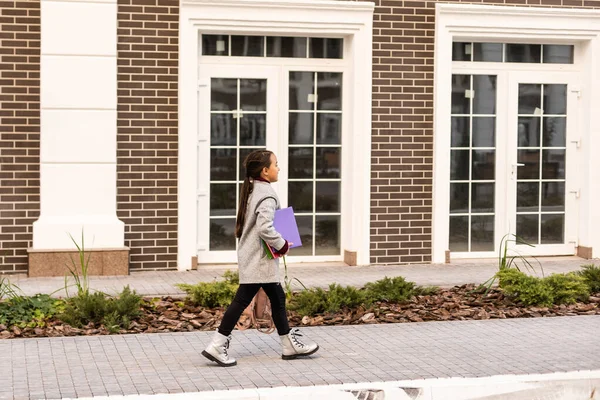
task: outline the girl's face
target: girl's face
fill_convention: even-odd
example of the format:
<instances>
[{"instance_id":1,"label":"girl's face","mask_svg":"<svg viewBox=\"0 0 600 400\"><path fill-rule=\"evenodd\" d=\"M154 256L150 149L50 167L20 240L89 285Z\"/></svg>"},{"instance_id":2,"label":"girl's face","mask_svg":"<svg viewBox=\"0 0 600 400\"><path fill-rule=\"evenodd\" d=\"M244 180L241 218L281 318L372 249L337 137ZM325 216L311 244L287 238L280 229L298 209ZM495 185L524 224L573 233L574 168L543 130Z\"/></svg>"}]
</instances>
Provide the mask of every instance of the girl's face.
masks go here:
<instances>
[{"instance_id":1,"label":"girl's face","mask_svg":"<svg viewBox=\"0 0 600 400\"><path fill-rule=\"evenodd\" d=\"M275 154L271 154L270 161L271 162L269 168L263 168L263 170L261 174L262 177L270 182L277 182L278 180L278 176L280 169L278 166L277 158Z\"/></svg>"}]
</instances>

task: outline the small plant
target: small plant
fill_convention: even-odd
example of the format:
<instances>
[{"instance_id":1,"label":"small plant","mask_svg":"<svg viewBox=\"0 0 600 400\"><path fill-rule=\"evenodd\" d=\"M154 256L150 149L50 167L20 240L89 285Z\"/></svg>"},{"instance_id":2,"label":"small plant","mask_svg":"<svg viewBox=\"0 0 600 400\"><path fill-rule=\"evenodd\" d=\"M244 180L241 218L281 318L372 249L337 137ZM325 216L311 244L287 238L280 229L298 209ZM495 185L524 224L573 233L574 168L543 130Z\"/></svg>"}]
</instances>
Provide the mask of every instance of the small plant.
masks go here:
<instances>
[{"instance_id":1,"label":"small plant","mask_svg":"<svg viewBox=\"0 0 600 400\"><path fill-rule=\"evenodd\" d=\"M499 280L499 285L506 295L513 297L527 306L532 305L551 306L554 302L552 291L549 285L537 277L529 276L519 270L512 268L506 268L499 271L496 275Z\"/></svg>"},{"instance_id":2,"label":"small plant","mask_svg":"<svg viewBox=\"0 0 600 400\"><path fill-rule=\"evenodd\" d=\"M365 285L366 295L367 299L371 302L382 301L393 303L403 303L408 301L416 294L415 289L416 288L415 283L406 281L402 276L392 278L386 277L375 282L370 282Z\"/></svg>"},{"instance_id":3,"label":"small plant","mask_svg":"<svg viewBox=\"0 0 600 400\"><path fill-rule=\"evenodd\" d=\"M0 279L0 301L4 299L5 298L11 299L16 297L20 295L17 293L21 290L15 285L10 282L8 278L3 277L1 278Z\"/></svg>"},{"instance_id":4,"label":"small plant","mask_svg":"<svg viewBox=\"0 0 600 400\"><path fill-rule=\"evenodd\" d=\"M226 306L231 303L235 295L238 286L227 281L219 281L217 282L202 282L193 285L189 284L178 284L177 286L188 294L188 300L195 305L210 308Z\"/></svg>"},{"instance_id":5,"label":"small plant","mask_svg":"<svg viewBox=\"0 0 600 400\"><path fill-rule=\"evenodd\" d=\"M577 271L577 274L583 277L590 290L591 293L600 293L600 267L592 264L590 265L583 265L581 271Z\"/></svg>"},{"instance_id":6,"label":"small plant","mask_svg":"<svg viewBox=\"0 0 600 400\"><path fill-rule=\"evenodd\" d=\"M589 297L589 292L590 290L583 277L575 273L571 272L572 273L560 274L553 274L543 279L548 284L552 291L554 304L572 304L578 301L586 301Z\"/></svg>"},{"instance_id":7,"label":"small plant","mask_svg":"<svg viewBox=\"0 0 600 400\"><path fill-rule=\"evenodd\" d=\"M553 274L544 278L533 277L515 269L505 269L497 273L499 280L501 289L509 296L513 297L525 305L530 305L551 306L555 304L572 304L578 301L585 301L589 296L589 289L583 277L575 273L559 274Z\"/></svg>"},{"instance_id":8,"label":"small plant","mask_svg":"<svg viewBox=\"0 0 600 400\"><path fill-rule=\"evenodd\" d=\"M299 283L303 288L305 290L307 290L307 287L297 278L291 278L291 280L288 276L288 270L285 256L283 256L284 268L284 283L286 296L286 300L289 302L291 300L293 292L292 287L292 282L295 281Z\"/></svg>"},{"instance_id":9,"label":"small plant","mask_svg":"<svg viewBox=\"0 0 600 400\"><path fill-rule=\"evenodd\" d=\"M0 302L0 323L9 327L15 325L21 328L29 327L33 328L38 327L44 327L47 320L53 317L64 309L64 301L51 298L48 294L37 294L33 296L24 296L16 295L4 301Z\"/></svg>"},{"instance_id":10,"label":"small plant","mask_svg":"<svg viewBox=\"0 0 600 400\"><path fill-rule=\"evenodd\" d=\"M299 292L294 295L289 303L288 308L297 312L303 316L313 316L317 314L322 313L328 308L327 297L327 293L321 288L311 288Z\"/></svg>"},{"instance_id":11,"label":"small plant","mask_svg":"<svg viewBox=\"0 0 600 400\"><path fill-rule=\"evenodd\" d=\"M365 292L351 286L342 287L341 285L335 283L330 285L326 296L327 300L327 306L326 311L330 312L334 312L346 307L349 308L355 308L364 304L366 299Z\"/></svg>"},{"instance_id":12,"label":"small plant","mask_svg":"<svg viewBox=\"0 0 600 400\"><path fill-rule=\"evenodd\" d=\"M230 283L231 284L235 285L239 285L239 273L238 271L226 270L223 275L225 281Z\"/></svg>"},{"instance_id":13,"label":"small plant","mask_svg":"<svg viewBox=\"0 0 600 400\"><path fill-rule=\"evenodd\" d=\"M498 261L498 271L501 271L513 268L521 272L521 268L535 273L535 269L530 261L526 257L516 250L510 250L516 254L509 254L509 243L513 242L518 245L525 245L530 247L534 247L533 245L527 242L515 234L506 234L500 241ZM485 294L487 294L498 277L498 275L496 274L485 282L478 286L477 290L483 290L485 287ZM542 276L544 276L543 268L540 262L538 261ZM519 267L519 262L521 263L521 267Z\"/></svg>"},{"instance_id":14,"label":"small plant","mask_svg":"<svg viewBox=\"0 0 600 400\"><path fill-rule=\"evenodd\" d=\"M103 324L110 332L116 332L120 328L128 329L132 320L140 315L141 297L126 286L118 296L114 298L108 297L102 292L97 292L78 295L67 299L64 311L59 317L63 321L73 326L79 327L87 325L90 323L97 325Z\"/></svg>"},{"instance_id":15,"label":"small plant","mask_svg":"<svg viewBox=\"0 0 600 400\"><path fill-rule=\"evenodd\" d=\"M421 296L434 295L440 292L440 288L436 286L415 286L414 291L414 295L417 296Z\"/></svg>"},{"instance_id":16,"label":"small plant","mask_svg":"<svg viewBox=\"0 0 600 400\"><path fill-rule=\"evenodd\" d=\"M77 288L77 294L80 296L84 294L89 294L89 279L88 275L89 263L91 255L89 251L86 260L85 248L84 233L82 228L81 237L81 244L80 246L69 232L69 236L77 248L78 258L79 258L78 263L74 260L72 256L70 258L72 266L67 266L68 269L76 284L74 284ZM68 297L68 280L65 276L65 291ZM80 268L81 274L79 271Z\"/></svg>"}]
</instances>

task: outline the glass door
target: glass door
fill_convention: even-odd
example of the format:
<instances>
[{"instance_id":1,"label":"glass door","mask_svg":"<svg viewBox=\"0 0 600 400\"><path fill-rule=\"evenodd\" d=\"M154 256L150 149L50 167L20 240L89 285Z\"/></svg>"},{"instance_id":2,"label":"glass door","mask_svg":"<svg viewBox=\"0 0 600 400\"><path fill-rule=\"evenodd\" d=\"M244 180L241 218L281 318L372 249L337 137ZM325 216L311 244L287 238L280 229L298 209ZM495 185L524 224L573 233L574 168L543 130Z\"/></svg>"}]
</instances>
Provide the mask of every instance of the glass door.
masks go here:
<instances>
[{"instance_id":1,"label":"glass door","mask_svg":"<svg viewBox=\"0 0 600 400\"><path fill-rule=\"evenodd\" d=\"M528 73L520 72L509 74L509 95L508 146L509 170L507 200L510 231L535 247L517 246L524 254L539 255L575 255L577 243L577 231L579 184L574 166L579 141L577 135L577 110L578 94L573 75L568 73Z\"/></svg>"},{"instance_id":2,"label":"glass door","mask_svg":"<svg viewBox=\"0 0 600 400\"><path fill-rule=\"evenodd\" d=\"M276 98L279 68L264 66L246 66L212 65L202 64L200 71L199 96L198 150L198 262L236 262L237 241L234 235L237 205L244 176L243 161L251 151L265 148L276 149L278 145L277 140L278 107Z\"/></svg>"}]
</instances>

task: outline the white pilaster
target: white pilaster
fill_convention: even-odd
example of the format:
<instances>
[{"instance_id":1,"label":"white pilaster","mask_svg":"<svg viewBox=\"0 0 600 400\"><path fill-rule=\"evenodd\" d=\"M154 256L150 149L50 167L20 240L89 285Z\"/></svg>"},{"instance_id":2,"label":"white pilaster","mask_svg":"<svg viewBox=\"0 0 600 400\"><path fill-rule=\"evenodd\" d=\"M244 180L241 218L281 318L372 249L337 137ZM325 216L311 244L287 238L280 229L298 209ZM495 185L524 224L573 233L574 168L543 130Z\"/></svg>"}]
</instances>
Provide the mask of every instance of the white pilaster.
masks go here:
<instances>
[{"instance_id":1,"label":"white pilaster","mask_svg":"<svg viewBox=\"0 0 600 400\"><path fill-rule=\"evenodd\" d=\"M69 235L79 239L83 228L87 244L95 248L122 248L124 244L124 224L116 217L117 70L117 0L72 1L41 0L41 100L40 174L41 216L33 225L33 248L37 250L50 249L66 249L74 247Z\"/></svg>"}]
</instances>

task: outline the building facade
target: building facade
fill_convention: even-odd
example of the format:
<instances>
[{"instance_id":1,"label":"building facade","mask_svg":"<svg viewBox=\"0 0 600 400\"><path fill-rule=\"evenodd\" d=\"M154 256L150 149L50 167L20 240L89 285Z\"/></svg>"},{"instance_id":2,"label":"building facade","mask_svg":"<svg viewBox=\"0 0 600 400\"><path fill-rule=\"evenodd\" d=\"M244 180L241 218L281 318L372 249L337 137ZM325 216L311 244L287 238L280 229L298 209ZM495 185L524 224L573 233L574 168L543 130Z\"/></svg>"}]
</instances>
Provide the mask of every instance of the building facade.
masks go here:
<instances>
[{"instance_id":1,"label":"building facade","mask_svg":"<svg viewBox=\"0 0 600 400\"><path fill-rule=\"evenodd\" d=\"M234 221L244 155L256 148L268 148L277 154L282 171L276 188L284 205L294 206L304 245L289 257L291 262L345 262L351 265L445 262L450 259L495 257L505 236L514 233L534 246L515 245L528 254L598 256L600 249L600 215L593 206L599 180L597 118L599 60L600 1L554 0L490 2L271 0L125 0L65 1L0 1L1 44L0 49L0 271L5 273L52 270L83 229L87 245L108 264L117 257L129 270L188 269L207 264L235 262Z\"/></svg>"}]
</instances>

